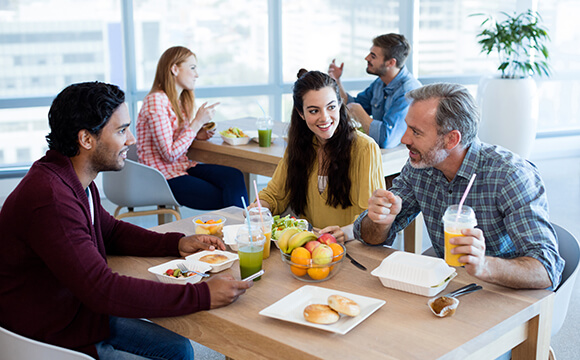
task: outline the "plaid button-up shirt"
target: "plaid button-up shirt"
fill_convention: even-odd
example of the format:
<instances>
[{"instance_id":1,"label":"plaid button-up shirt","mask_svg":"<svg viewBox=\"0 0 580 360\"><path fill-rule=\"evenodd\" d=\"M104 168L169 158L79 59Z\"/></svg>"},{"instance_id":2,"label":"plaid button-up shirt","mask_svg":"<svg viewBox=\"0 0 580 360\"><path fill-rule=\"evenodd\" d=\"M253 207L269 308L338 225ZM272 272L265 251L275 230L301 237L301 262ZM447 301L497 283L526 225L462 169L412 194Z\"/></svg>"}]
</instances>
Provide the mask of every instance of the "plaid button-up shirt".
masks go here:
<instances>
[{"instance_id":1,"label":"plaid button-up shirt","mask_svg":"<svg viewBox=\"0 0 580 360\"><path fill-rule=\"evenodd\" d=\"M477 220L477 227L483 231L486 244L486 255L510 259L523 256L535 258L544 265L554 285L551 289L555 289L559 283L564 266L564 260L559 256L555 232L549 221L547 198L544 185L539 173L535 166L503 148L482 143L477 138L470 147L462 164L454 179L449 183L441 171L434 168L416 169L407 162L399 177L394 180L390 191L402 198L402 210L396 217L389 234L384 244L389 245L393 243L397 232L405 228L421 211L434 249L439 258L444 256L444 232L442 218L447 206L459 203L471 177L475 172L476 178L464 204L474 209ZM363 217L368 214L366 210L354 224L354 236L360 240L360 226Z\"/></svg>"},{"instance_id":2,"label":"plaid button-up shirt","mask_svg":"<svg viewBox=\"0 0 580 360\"><path fill-rule=\"evenodd\" d=\"M155 92L146 96L138 116L136 128L137 136L137 146L139 161L160 171L168 180L180 176L187 175L187 169L197 164L187 159L187 151L197 134L188 126L179 127L177 117L166 94L162 92Z\"/></svg>"}]
</instances>

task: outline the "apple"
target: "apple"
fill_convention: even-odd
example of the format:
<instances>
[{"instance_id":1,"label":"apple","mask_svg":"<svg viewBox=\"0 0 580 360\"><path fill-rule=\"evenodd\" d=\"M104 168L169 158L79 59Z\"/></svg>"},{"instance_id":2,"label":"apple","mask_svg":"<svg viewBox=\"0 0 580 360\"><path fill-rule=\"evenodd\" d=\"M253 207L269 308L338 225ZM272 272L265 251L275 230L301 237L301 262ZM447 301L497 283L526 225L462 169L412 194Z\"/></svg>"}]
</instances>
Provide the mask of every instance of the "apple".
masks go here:
<instances>
[{"instance_id":1,"label":"apple","mask_svg":"<svg viewBox=\"0 0 580 360\"><path fill-rule=\"evenodd\" d=\"M321 244L315 248L312 253L312 259L313 263L321 265L327 264L331 262L332 262L333 254L332 247L331 249L328 245L322 244Z\"/></svg>"},{"instance_id":2,"label":"apple","mask_svg":"<svg viewBox=\"0 0 580 360\"><path fill-rule=\"evenodd\" d=\"M337 243L337 241L335 237L331 234L329 233L325 233L318 237L318 241L323 244L327 244L326 245L333 243Z\"/></svg>"},{"instance_id":3,"label":"apple","mask_svg":"<svg viewBox=\"0 0 580 360\"><path fill-rule=\"evenodd\" d=\"M312 255L312 253L316 247L317 247L322 244L318 241L316 240L312 240L308 242L303 246L309 251Z\"/></svg>"}]
</instances>

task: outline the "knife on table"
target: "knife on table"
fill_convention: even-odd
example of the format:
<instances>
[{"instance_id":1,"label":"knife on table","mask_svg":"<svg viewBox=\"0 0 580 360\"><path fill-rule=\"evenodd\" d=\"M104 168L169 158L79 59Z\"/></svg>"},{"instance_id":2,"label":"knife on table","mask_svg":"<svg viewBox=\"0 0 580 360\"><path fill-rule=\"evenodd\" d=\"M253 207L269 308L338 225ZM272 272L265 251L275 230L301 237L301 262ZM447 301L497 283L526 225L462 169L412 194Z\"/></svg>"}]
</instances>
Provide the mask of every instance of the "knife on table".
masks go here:
<instances>
[{"instance_id":1,"label":"knife on table","mask_svg":"<svg viewBox=\"0 0 580 360\"><path fill-rule=\"evenodd\" d=\"M351 261L351 263L360 269L365 271L368 269L365 266L360 263L350 256L350 254L346 253L346 257Z\"/></svg>"}]
</instances>

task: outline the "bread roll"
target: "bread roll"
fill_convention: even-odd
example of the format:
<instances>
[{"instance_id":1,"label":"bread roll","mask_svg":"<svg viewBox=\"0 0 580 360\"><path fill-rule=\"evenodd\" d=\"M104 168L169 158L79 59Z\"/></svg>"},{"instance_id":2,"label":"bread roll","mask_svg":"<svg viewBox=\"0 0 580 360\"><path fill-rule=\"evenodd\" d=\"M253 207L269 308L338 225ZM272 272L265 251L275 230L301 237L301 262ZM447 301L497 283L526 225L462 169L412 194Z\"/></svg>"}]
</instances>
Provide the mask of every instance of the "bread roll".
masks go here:
<instances>
[{"instance_id":1,"label":"bread roll","mask_svg":"<svg viewBox=\"0 0 580 360\"><path fill-rule=\"evenodd\" d=\"M198 260L200 261L212 264L217 264L222 263L228 260L228 257L224 255L220 254L209 254L204 256L203 256Z\"/></svg>"},{"instance_id":2,"label":"bread roll","mask_svg":"<svg viewBox=\"0 0 580 360\"><path fill-rule=\"evenodd\" d=\"M331 324L337 322L341 316L337 312L331 309L328 305L318 304L311 304L304 309L303 313L305 320L313 323L320 324Z\"/></svg>"},{"instance_id":3,"label":"bread roll","mask_svg":"<svg viewBox=\"0 0 580 360\"><path fill-rule=\"evenodd\" d=\"M215 122L209 122L205 124L201 127L204 129L208 131L210 131L214 129L215 129L216 125Z\"/></svg>"},{"instance_id":4,"label":"bread roll","mask_svg":"<svg viewBox=\"0 0 580 360\"><path fill-rule=\"evenodd\" d=\"M328 303L329 307L341 314L342 314L354 317L360 314L360 306L354 301L345 297L338 295L330 295L328 298Z\"/></svg>"}]
</instances>

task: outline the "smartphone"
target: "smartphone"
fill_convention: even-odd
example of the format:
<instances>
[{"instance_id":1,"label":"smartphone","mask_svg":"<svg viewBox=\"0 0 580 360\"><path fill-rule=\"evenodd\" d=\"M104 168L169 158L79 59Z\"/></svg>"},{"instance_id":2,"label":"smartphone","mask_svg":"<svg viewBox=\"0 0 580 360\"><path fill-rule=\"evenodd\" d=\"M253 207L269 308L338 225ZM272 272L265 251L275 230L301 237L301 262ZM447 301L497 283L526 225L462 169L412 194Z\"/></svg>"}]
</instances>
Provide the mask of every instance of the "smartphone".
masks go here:
<instances>
[{"instance_id":1,"label":"smartphone","mask_svg":"<svg viewBox=\"0 0 580 360\"><path fill-rule=\"evenodd\" d=\"M263 275L264 274L264 270L263 269L254 274L249 276L244 279L241 280L243 281L251 281L258 277Z\"/></svg>"}]
</instances>

